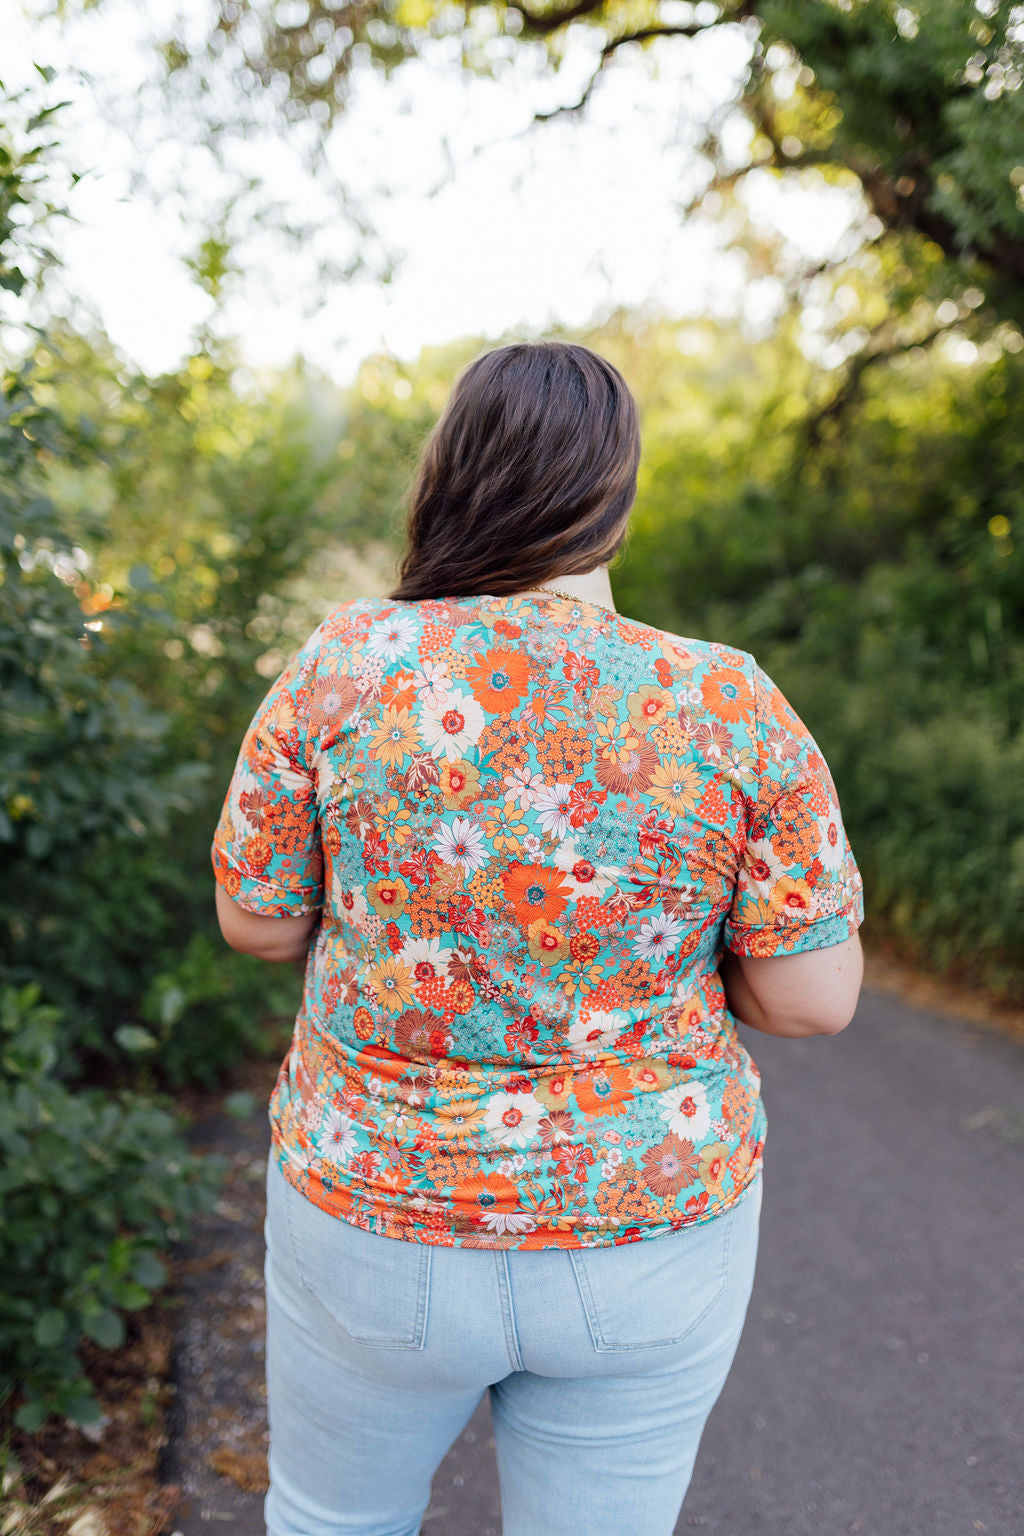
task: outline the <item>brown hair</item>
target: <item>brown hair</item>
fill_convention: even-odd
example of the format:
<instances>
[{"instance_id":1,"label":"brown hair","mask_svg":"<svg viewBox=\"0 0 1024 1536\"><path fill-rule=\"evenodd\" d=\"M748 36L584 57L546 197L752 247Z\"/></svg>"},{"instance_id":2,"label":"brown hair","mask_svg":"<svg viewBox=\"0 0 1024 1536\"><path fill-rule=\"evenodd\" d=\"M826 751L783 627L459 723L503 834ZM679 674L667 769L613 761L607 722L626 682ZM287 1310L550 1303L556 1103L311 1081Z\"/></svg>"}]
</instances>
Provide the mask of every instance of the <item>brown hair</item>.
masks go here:
<instances>
[{"instance_id":1,"label":"brown hair","mask_svg":"<svg viewBox=\"0 0 1024 1536\"><path fill-rule=\"evenodd\" d=\"M610 362L582 345L559 342L510 344L483 354L461 372L442 415L425 444L411 493L406 549L393 597L410 600L431 597L513 593L566 574L586 572L612 558L624 541L628 514L635 496L640 445L637 407L621 375Z\"/></svg>"}]
</instances>

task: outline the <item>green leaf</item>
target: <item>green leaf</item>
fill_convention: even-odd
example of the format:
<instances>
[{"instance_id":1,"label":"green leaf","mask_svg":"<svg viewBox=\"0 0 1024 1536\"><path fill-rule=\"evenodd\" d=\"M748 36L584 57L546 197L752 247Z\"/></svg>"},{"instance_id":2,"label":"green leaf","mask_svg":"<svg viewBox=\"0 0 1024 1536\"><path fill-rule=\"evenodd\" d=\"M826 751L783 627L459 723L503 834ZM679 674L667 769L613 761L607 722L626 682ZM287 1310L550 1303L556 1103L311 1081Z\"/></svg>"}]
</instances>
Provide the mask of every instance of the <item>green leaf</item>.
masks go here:
<instances>
[{"instance_id":1,"label":"green leaf","mask_svg":"<svg viewBox=\"0 0 1024 1536\"><path fill-rule=\"evenodd\" d=\"M166 1265L153 1253L148 1251L143 1251L138 1255L133 1263L131 1272L134 1279L140 1284L152 1290L158 1289L166 1283L167 1277Z\"/></svg>"},{"instance_id":2,"label":"green leaf","mask_svg":"<svg viewBox=\"0 0 1024 1536\"><path fill-rule=\"evenodd\" d=\"M114 1033L114 1039L124 1050L134 1053L140 1053L156 1049L158 1042L155 1037L148 1031L139 1026L131 1025L122 1025Z\"/></svg>"},{"instance_id":3,"label":"green leaf","mask_svg":"<svg viewBox=\"0 0 1024 1536\"><path fill-rule=\"evenodd\" d=\"M34 1325L34 1334L36 1342L42 1347L49 1348L57 1344L65 1335L68 1325L68 1319L65 1313L57 1309L49 1309L39 1314Z\"/></svg>"},{"instance_id":4,"label":"green leaf","mask_svg":"<svg viewBox=\"0 0 1024 1536\"><path fill-rule=\"evenodd\" d=\"M123 1320L117 1313L105 1308L104 1310L83 1319L83 1332L102 1347L114 1348L123 1343L125 1333Z\"/></svg>"},{"instance_id":5,"label":"green leaf","mask_svg":"<svg viewBox=\"0 0 1024 1536\"><path fill-rule=\"evenodd\" d=\"M64 1416L76 1425L85 1426L95 1423L103 1419L103 1413L96 1399L90 1393L80 1392L68 1397L63 1404Z\"/></svg>"},{"instance_id":6,"label":"green leaf","mask_svg":"<svg viewBox=\"0 0 1024 1536\"><path fill-rule=\"evenodd\" d=\"M34 1433L40 1429L48 1415L45 1403L40 1398L32 1398L20 1407L14 1417L14 1421L17 1426L29 1433Z\"/></svg>"}]
</instances>

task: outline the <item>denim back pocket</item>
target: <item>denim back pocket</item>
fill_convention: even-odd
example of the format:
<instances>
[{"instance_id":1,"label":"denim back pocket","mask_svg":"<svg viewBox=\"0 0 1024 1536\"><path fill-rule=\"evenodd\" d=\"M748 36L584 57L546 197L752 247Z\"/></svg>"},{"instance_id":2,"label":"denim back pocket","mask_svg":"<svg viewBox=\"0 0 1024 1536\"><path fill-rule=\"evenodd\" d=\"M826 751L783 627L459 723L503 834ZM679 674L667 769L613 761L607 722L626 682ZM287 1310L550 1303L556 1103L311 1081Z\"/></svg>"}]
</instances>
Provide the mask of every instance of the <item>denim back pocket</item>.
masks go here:
<instances>
[{"instance_id":1,"label":"denim back pocket","mask_svg":"<svg viewBox=\"0 0 1024 1536\"><path fill-rule=\"evenodd\" d=\"M427 1244L370 1233L321 1209L285 1180L283 1197L292 1257L303 1285L351 1340L368 1347L418 1350L424 1347L427 1324L431 1250Z\"/></svg>"},{"instance_id":2,"label":"denim back pocket","mask_svg":"<svg viewBox=\"0 0 1024 1536\"><path fill-rule=\"evenodd\" d=\"M651 1349L680 1343L711 1311L727 1289L732 1211L698 1226L620 1246L568 1250L594 1349L601 1352Z\"/></svg>"}]
</instances>

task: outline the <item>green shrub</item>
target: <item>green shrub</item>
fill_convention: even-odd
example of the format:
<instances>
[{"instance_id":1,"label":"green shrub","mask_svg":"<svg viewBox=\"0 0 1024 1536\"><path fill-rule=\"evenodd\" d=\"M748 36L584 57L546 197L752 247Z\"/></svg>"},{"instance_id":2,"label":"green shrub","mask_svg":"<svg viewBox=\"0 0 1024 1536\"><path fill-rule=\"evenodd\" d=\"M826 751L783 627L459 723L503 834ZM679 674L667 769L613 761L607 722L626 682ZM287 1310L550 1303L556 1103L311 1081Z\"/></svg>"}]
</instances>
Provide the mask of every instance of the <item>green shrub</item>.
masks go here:
<instances>
[{"instance_id":1,"label":"green shrub","mask_svg":"<svg viewBox=\"0 0 1024 1536\"><path fill-rule=\"evenodd\" d=\"M212 1204L224 1163L189 1153L177 1116L154 1100L126 1091L111 1093L96 1088L70 1089L56 1078L57 1022L55 1010L40 1005L36 987L0 992L0 1361L0 1404L17 1395L16 1424L33 1431L53 1412L86 1424L99 1412L78 1352L83 1337L113 1348L124 1339L123 1312L145 1307L167 1279L159 1251L182 1236L187 1219Z\"/></svg>"}]
</instances>

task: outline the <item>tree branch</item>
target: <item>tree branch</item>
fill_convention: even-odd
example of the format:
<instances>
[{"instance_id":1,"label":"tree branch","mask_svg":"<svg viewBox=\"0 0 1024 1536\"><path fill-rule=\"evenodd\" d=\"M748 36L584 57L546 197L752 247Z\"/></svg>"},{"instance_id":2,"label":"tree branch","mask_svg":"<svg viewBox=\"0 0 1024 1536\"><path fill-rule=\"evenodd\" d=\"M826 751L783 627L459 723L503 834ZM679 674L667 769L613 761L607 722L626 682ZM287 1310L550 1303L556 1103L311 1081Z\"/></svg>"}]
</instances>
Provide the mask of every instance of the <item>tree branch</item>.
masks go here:
<instances>
[{"instance_id":1,"label":"tree branch","mask_svg":"<svg viewBox=\"0 0 1024 1536\"><path fill-rule=\"evenodd\" d=\"M873 348L868 344L850 360L845 378L829 402L806 418L800 429L807 451L812 451L821 444L825 423L839 419L859 395L863 377L869 368L922 347L928 347L941 335L948 332L960 323L959 319L939 325L923 336L879 346ZM884 328L884 324L873 332L873 338L878 336Z\"/></svg>"},{"instance_id":2,"label":"tree branch","mask_svg":"<svg viewBox=\"0 0 1024 1536\"><path fill-rule=\"evenodd\" d=\"M708 27L698 24L649 26L611 39L602 47L598 63L579 98L573 103L560 106L546 112L534 114L534 122L546 122L563 115L570 116L579 114L587 104L600 75L617 50L629 43L645 43L658 37L682 36L693 37L706 31Z\"/></svg>"},{"instance_id":3,"label":"tree branch","mask_svg":"<svg viewBox=\"0 0 1024 1536\"><path fill-rule=\"evenodd\" d=\"M508 7L517 11L523 18L524 29L541 36L549 35L579 18L602 8L607 0L576 0L576 2L560 10L539 13L531 11L521 4L513 4Z\"/></svg>"}]
</instances>

